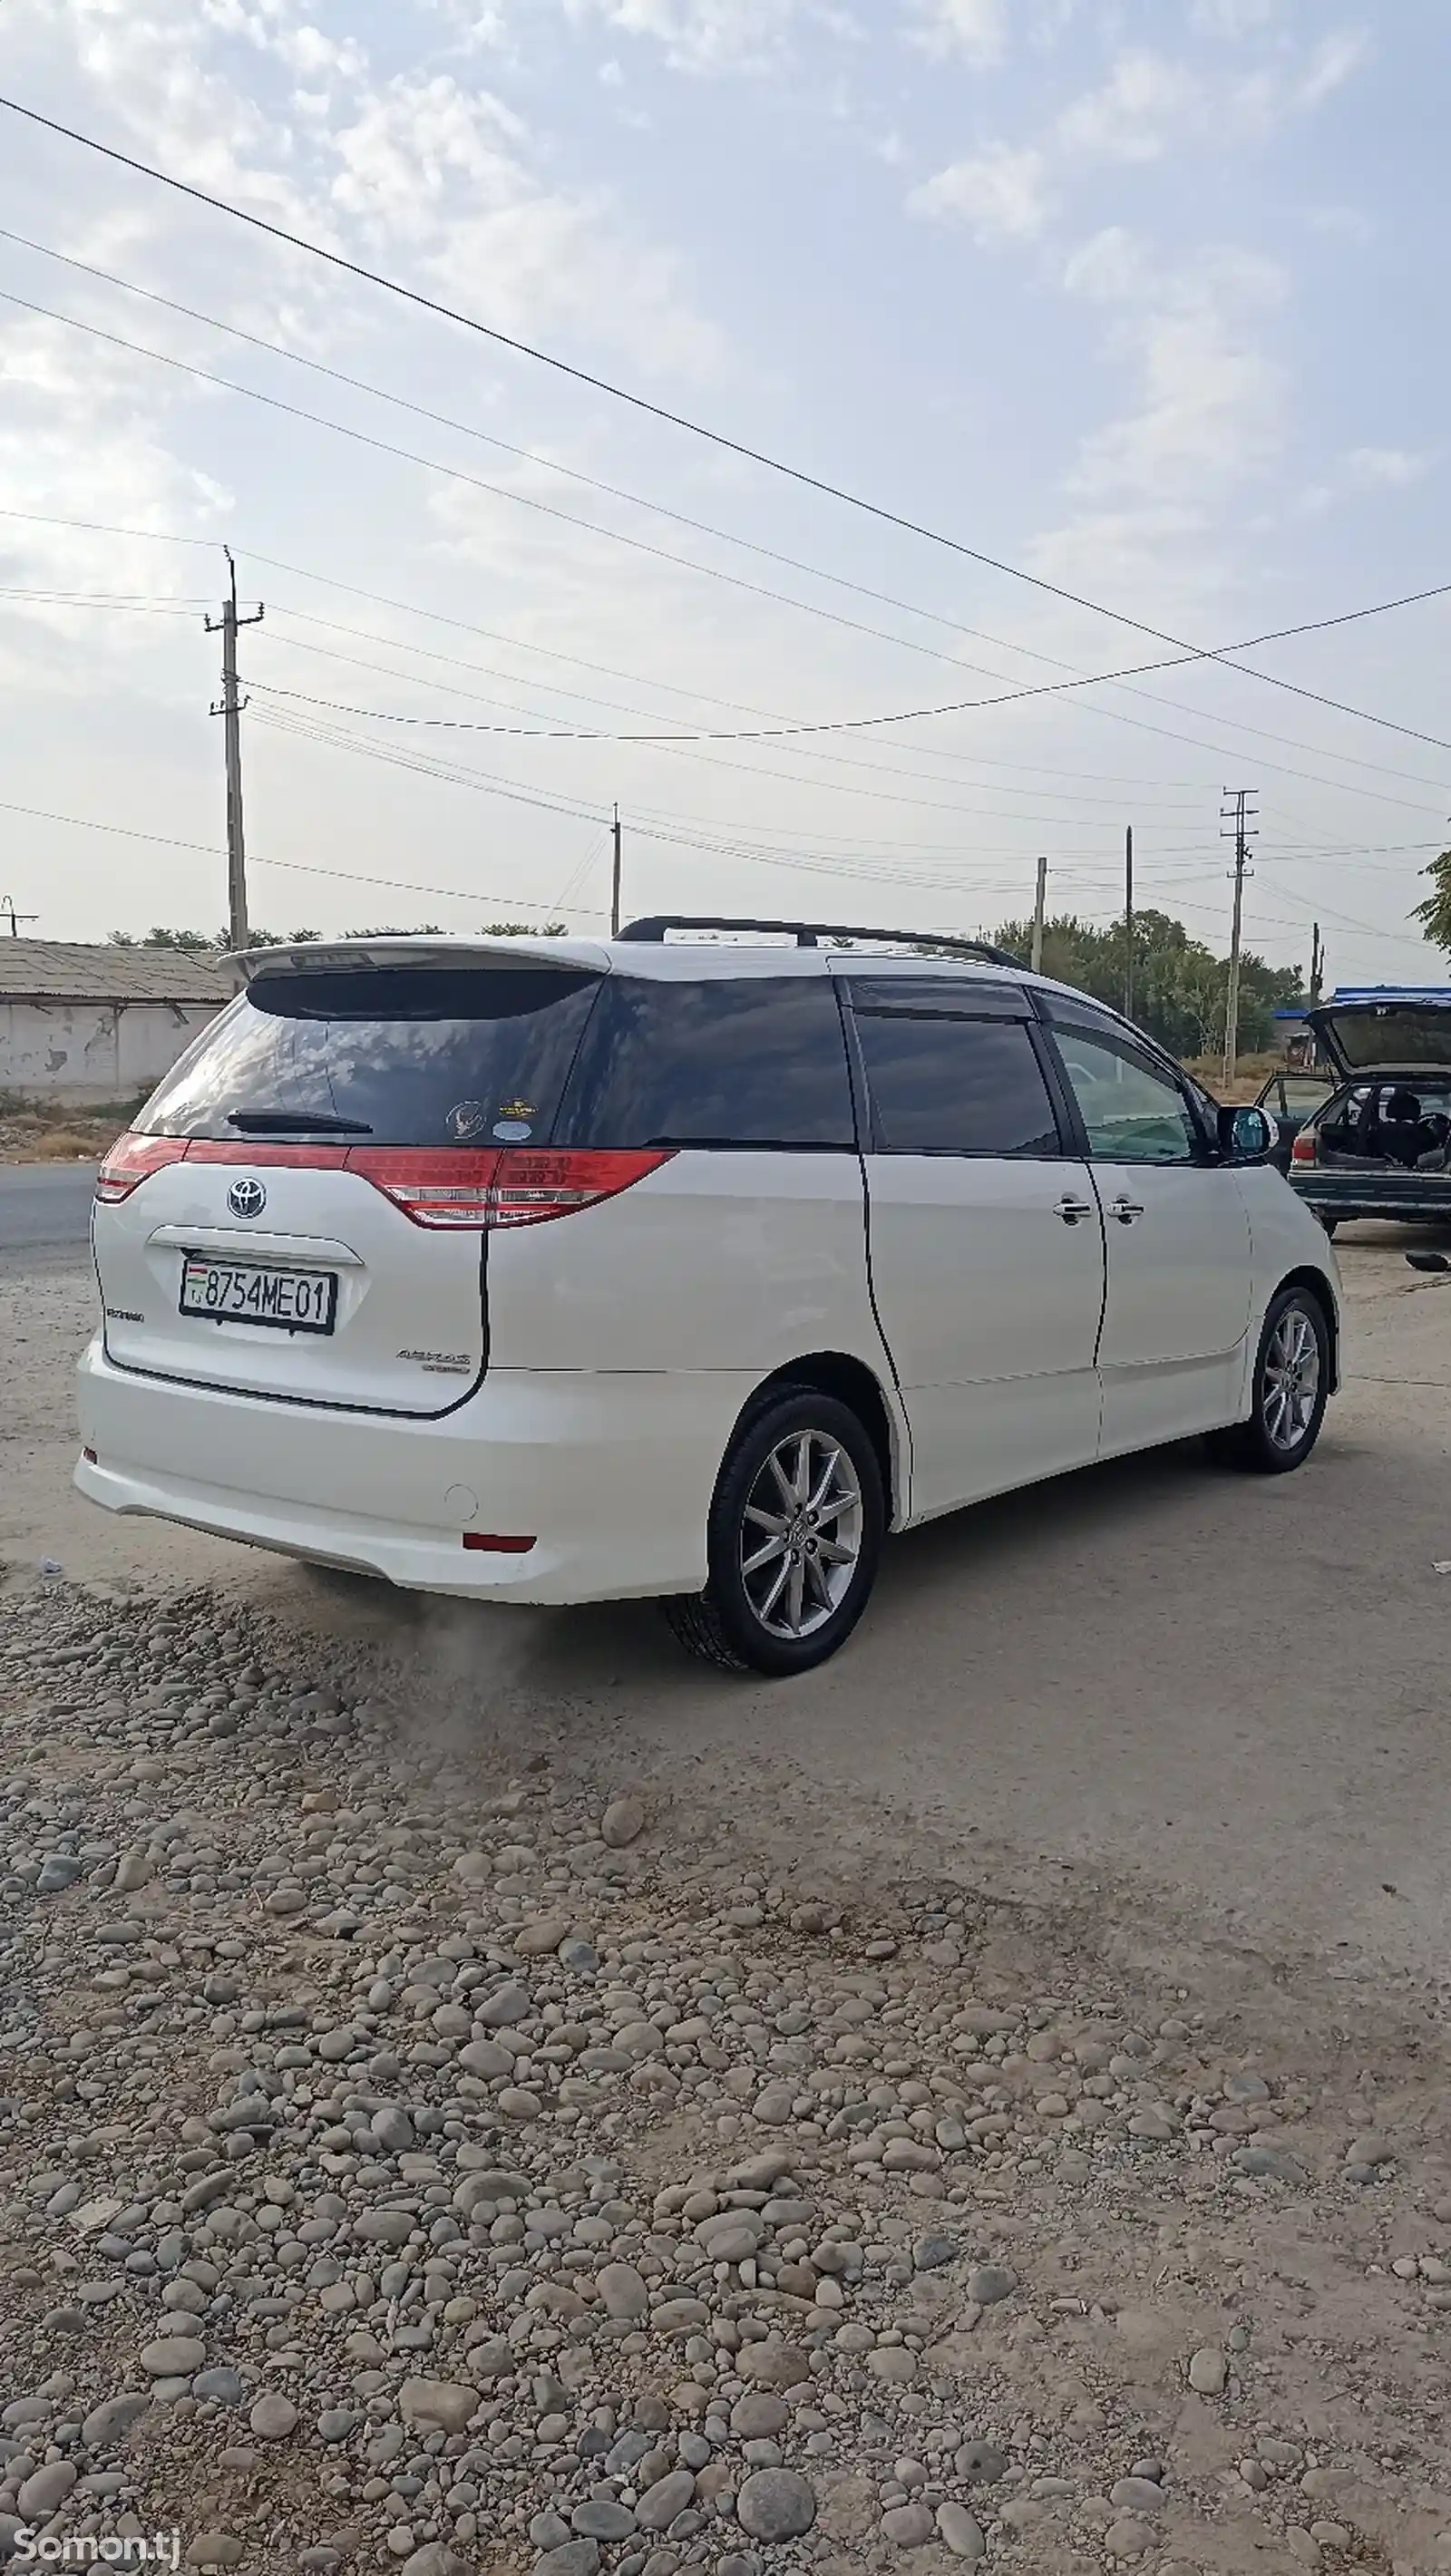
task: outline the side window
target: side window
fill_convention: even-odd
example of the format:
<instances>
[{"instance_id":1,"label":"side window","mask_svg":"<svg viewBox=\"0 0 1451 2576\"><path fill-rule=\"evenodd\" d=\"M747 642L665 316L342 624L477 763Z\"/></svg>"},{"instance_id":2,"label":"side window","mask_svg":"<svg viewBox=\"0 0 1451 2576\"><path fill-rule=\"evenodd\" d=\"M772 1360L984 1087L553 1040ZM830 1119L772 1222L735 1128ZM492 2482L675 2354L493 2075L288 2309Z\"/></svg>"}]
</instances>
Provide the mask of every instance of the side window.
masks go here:
<instances>
[{"instance_id":1,"label":"side window","mask_svg":"<svg viewBox=\"0 0 1451 2576\"><path fill-rule=\"evenodd\" d=\"M1101 1160L1141 1163L1189 1162L1197 1158L1202 1136L1186 1098L1172 1076L1114 1034L1059 1026L1054 1032L1067 1077L1084 1122L1092 1155Z\"/></svg>"},{"instance_id":2,"label":"side window","mask_svg":"<svg viewBox=\"0 0 1451 2576\"><path fill-rule=\"evenodd\" d=\"M1038 1157L1058 1156L1062 1149L1051 1099L1028 1029L1021 1021L858 1009L856 1022L871 1101L873 1146L879 1152Z\"/></svg>"},{"instance_id":3,"label":"side window","mask_svg":"<svg viewBox=\"0 0 1451 2576\"><path fill-rule=\"evenodd\" d=\"M827 975L732 977L682 981L613 974L606 980L574 1065L555 1133L557 1144L605 1148L652 1146L854 1148L855 1130L844 1030L835 988Z\"/></svg>"}]
</instances>

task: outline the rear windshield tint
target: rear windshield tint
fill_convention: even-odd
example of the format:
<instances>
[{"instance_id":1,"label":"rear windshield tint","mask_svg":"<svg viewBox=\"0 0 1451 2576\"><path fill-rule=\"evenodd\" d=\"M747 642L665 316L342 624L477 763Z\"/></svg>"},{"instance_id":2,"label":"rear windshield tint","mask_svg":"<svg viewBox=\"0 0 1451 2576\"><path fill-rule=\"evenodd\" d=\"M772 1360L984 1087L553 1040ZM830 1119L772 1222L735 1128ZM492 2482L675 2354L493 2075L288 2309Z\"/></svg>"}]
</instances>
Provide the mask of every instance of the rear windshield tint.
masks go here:
<instances>
[{"instance_id":1,"label":"rear windshield tint","mask_svg":"<svg viewBox=\"0 0 1451 2576\"><path fill-rule=\"evenodd\" d=\"M136 1123L147 1134L234 1140L271 1135L351 1134L391 1146L541 1141L549 1138L565 1082L598 989L597 975L563 968L404 968L260 976L159 1087Z\"/></svg>"},{"instance_id":2,"label":"rear windshield tint","mask_svg":"<svg viewBox=\"0 0 1451 2576\"><path fill-rule=\"evenodd\" d=\"M825 974L788 977L732 977L695 981L618 976L607 981L579 1053L557 1130L557 1141L573 1146L620 1148L664 1145L708 1147L851 1148L854 1144L853 1110L843 1027L833 983Z\"/></svg>"}]
</instances>

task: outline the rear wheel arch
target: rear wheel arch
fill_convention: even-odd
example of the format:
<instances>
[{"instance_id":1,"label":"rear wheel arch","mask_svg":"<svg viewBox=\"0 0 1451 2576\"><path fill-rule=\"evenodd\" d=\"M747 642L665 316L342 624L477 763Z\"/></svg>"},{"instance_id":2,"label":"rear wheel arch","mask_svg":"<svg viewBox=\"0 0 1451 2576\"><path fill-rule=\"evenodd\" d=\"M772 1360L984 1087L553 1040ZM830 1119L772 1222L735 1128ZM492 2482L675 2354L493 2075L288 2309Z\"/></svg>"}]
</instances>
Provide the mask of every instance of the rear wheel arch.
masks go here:
<instances>
[{"instance_id":1,"label":"rear wheel arch","mask_svg":"<svg viewBox=\"0 0 1451 2576\"><path fill-rule=\"evenodd\" d=\"M905 1433L892 1411L881 1382L868 1364L850 1354L820 1350L778 1367L755 1388L734 1425L726 1456L753 1415L766 1403L774 1400L787 1388L809 1388L837 1399L856 1414L871 1437L881 1473L888 1527L893 1525L898 1511L905 1507L906 1482Z\"/></svg>"}]
</instances>

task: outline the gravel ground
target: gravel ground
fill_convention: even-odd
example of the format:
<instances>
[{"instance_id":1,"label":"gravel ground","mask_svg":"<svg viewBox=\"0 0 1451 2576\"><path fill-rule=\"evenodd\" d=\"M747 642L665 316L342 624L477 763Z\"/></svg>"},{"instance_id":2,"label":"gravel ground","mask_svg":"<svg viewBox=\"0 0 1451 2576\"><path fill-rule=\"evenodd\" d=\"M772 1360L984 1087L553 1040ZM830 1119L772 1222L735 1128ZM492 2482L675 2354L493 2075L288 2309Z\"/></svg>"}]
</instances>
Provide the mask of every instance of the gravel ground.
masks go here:
<instances>
[{"instance_id":1,"label":"gravel ground","mask_svg":"<svg viewBox=\"0 0 1451 2576\"><path fill-rule=\"evenodd\" d=\"M189 2566L565 2576L944 2575L958 2563L1059 2576L1124 2566L1154 2576L1357 2568L1404 2576L1451 2567L1451 2153L1443 2030L1428 2007L1194 1940L1104 1879L1056 1906L987 1898L954 1845L853 1795L824 1827L820 1793L667 1756L624 1777L618 1728L566 1726L503 1676L483 1691L439 1630L328 1641L207 1586L173 1597L57 1581L7 1593L0 1670L0 2554L22 2528L75 2537L178 2530Z\"/></svg>"}]
</instances>

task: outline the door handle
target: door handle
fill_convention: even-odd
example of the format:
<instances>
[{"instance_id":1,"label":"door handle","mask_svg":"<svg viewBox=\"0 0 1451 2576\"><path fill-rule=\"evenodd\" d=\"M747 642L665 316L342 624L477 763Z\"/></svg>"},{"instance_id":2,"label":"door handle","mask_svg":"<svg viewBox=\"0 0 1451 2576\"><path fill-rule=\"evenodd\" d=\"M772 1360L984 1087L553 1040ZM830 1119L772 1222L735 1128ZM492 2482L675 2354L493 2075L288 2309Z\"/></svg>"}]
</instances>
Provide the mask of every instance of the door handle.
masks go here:
<instances>
[{"instance_id":1,"label":"door handle","mask_svg":"<svg viewBox=\"0 0 1451 2576\"><path fill-rule=\"evenodd\" d=\"M1093 1214L1092 1202L1066 1195L1056 1203L1055 1212L1065 1224L1074 1225Z\"/></svg>"},{"instance_id":2,"label":"door handle","mask_svg":"<svg viewBox=\"0 0 1451 2576\"><path fill-rule=\"evenodd\" d=\"M1111 1203L1110 1213L1122 1224L1129 1225L1144 1214L1144 1206L1140 1203L1131 1202L1126 1196L1121 1196Z\"/></svg>"}]
</instances>

